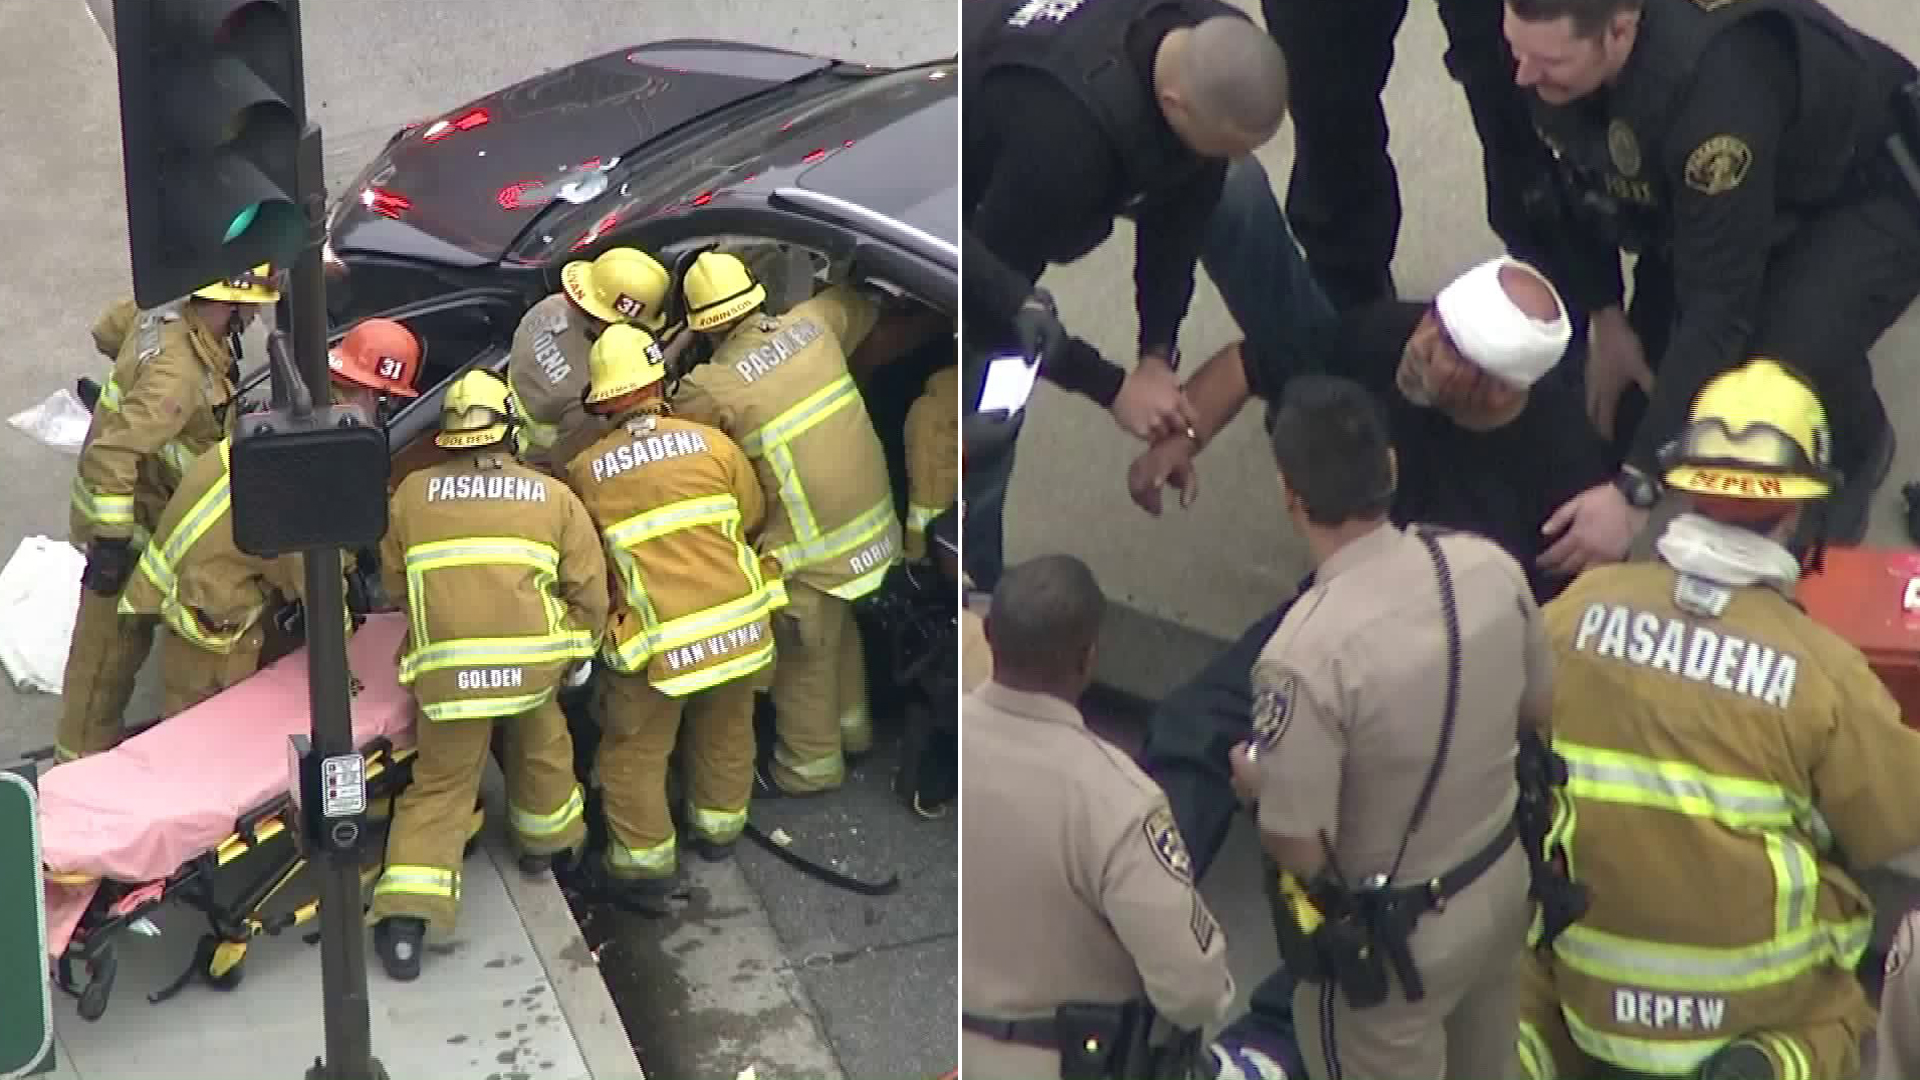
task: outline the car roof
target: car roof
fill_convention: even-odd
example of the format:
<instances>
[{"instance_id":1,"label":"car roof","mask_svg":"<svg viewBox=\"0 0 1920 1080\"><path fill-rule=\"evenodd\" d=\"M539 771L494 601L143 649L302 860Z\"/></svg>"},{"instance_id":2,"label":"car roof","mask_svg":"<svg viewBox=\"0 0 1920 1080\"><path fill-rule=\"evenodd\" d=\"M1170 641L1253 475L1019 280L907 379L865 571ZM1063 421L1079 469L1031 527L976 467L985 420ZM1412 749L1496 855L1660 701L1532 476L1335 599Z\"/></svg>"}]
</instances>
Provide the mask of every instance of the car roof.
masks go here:
<instances>
[{"instance_id":1,"label":"car roof","mask_svg":"<svg viewBox=\"0 0 1920 1080\"><path fill-rule=\"evenodd\" d=\"M938 98L807 170L798 179L798 186L861 206L957 246L959 242L958 173L959 98L954 93ZM949 77L945 71L934 71L929 77Z\"/></svg>"}]
</instances>

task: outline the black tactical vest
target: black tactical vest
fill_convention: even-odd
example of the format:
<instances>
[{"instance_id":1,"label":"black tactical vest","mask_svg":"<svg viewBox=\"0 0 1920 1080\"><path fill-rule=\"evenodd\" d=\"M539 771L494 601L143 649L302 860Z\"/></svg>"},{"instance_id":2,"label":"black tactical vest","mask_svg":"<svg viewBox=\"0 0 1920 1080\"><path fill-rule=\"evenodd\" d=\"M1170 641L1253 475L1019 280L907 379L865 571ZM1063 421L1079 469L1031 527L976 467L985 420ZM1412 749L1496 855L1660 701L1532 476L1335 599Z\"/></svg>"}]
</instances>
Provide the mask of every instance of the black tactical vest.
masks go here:
<instances>
[{"instance_id":1,"label":"black tactical vest","mask_svg":"<svg viewBox=\"0 0 1920 1080\"><path fill-rule=\"evenodd\" d=\"M1015 68L1035 70L1053 77L1091 112L1122 160L1124 195L1132 197L1175 186L1206 163L1178 140L1166 123L1150 88L1150 72L1140 72L1125 46L1129 29L1141 18L1160 8L1178 8L1194 22L1216 13L1239 14L1214 0L965 0L965 58L962 65L966 93L991 71ZM1249 21L1250 32L1262 32Z\"/></svg>"},{"instance_id":2,"label":"black tactical vest","mask_svg":"<svg viewBox=\"0 0 1920 1080\"><path fill-rule=\"evenodd\" d=\"M1913 76L1913 66L1886 46L1852 29L1816 0L1646 0L1633 53L1600 108L1586 101L1558 108L1536 104L1535 119L1588 210L1614 239L1633 251L1660 245L1666 238L1674 177L1663 175L1662 165L1678 148L1667 146L1668 125L1690 93L1714 93L1716 88L1694 85L1699 58L1720 33L1741 20L1766 16L1788 29L1799 81L1777 168L1778 201L1784 213L1807 212L1857 193L1868 156L1881 154L1879 143L1893 128L1892 97ZM1717 154L1709 149L1688 162L1705 185L1716 182L1715 171L1743 168L1740 145L1730 145Z\"/></svg>"}]
</instances>

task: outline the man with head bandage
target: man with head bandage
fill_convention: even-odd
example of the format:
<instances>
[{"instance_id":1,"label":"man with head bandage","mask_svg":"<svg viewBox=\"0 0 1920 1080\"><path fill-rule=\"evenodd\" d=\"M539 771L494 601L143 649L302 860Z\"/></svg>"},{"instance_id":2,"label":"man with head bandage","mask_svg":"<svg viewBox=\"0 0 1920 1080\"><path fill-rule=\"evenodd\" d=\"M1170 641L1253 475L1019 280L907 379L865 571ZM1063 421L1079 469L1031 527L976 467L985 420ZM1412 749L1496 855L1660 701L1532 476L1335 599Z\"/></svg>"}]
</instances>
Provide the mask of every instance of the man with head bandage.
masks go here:
<instances>
[{"instance_id":1,"label":"man with head bandage","mask_svg":"<svg viewBox=\"0 0 1920 1080\"><path fill-rule=\"evenodd\" d=\"M1142 508L1158 513L1161 486L1171 481L1189 504L1196 490L1192 459L1254 396L1275 402L1291 376L1317 370L1358 381L1379 399L1395 447L1398 477L1389 517L1397 526L1416 521L1478 533L1496 542L1527 570L1533 593L1543 603L1567 583L1541 566L1542 526L1565 502L1614 475L1605 448L1586 419L1578 387L1544 375L1559 363L1573 337L1561 297L1536 268L1505 256L1477 265L1450 283L1431 304L1391 301L1345 312L1316 333L1310 349L1254 334L1217 352L1185 385L1197 416L1195 440L1180 436L1159 443L1133 463L1129 484ZM1193 679L1163 700L1150 720L1142 764L1166 791L1200 876L1220 849L1237 807L1230 785L1227 751L1251 731L1249 671L1291 604L1291 600L1258 621ZM1254 990L1251 1021L1262 1027L1289 1028L1292 982L1283 972Z\"/></svg>"}]
</instances>

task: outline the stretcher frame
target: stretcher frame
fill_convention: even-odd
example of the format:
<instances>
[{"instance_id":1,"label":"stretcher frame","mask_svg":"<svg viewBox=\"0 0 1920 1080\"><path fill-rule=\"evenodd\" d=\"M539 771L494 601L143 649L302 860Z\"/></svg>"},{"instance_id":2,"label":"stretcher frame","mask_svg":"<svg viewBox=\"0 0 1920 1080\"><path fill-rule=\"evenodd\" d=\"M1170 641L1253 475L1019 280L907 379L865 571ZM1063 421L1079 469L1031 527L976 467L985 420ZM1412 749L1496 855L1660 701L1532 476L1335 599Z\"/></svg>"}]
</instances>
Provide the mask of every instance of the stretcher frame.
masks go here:
<instances>
[{"instance_id":1,"label":"stretcher frame","mask_svg":"<svg viewBox=\"0 0 1920 1080\"><path fill-rule=\"evenodd\" d=\"M317 896L284 913L269 915L266 908L305 870L311 858L298 838L292 794L285 792L241 815L228 839L188 861L165 880L161 892L122 911L113 910L125 899L153 883L130 884L47 869L46 880L53 885L99 885L69 943L54 963L53 984L76 1000L80 1018L93 1023L105 1015L118 975L118 943L133 927L167 904L181 903L205 916L210 930L203 935L186 970L169 985L148 995L149 1004L161 1004L178 994L197 975L214 990L231 991L240 987L247 953L254 938L277 935L311 922L320 912ZM410 746L397 750L384 735L362 747L370 821L389 822L397 797L410 784L416 749ZM232 897L221 897L222 871L262 851L280 852ZM370 830L362 855L378 842L381 858L362 865L361 882L363 891L384 870L386 829ZM471 857L484 822L484 807L475 805L464 855ZM288 842L272 847L267 845L283 836ZM128 737L152 725L128 729Z\"/></svg>"}]
</instances>

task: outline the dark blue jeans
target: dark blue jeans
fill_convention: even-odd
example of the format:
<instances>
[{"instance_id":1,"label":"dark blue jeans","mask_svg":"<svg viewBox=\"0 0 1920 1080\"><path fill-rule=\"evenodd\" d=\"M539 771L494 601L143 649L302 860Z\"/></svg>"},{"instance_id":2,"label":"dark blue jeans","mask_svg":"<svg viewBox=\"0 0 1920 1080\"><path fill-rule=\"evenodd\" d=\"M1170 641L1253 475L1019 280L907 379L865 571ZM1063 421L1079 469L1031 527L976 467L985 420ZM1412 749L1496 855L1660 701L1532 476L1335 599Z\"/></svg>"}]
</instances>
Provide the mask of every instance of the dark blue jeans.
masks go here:
<instances>
[{"instance_id":1,"label":"dark blue jeans","mask_svg":"<svg viewBox=\"0 0 1920 1080\"><path fill-rule=\"evenodd\" d=\"M1188 847L1196 881L1201 881L1224 843L1240 804L1232 789L1228 751L1252 734L1250 672L1261 651L1293 604L1292 598L1257 621L1194 677L1163 699L1149 718L1147 736L1140 755L1141 766L1166 792L1177 824ZM1248 1016L1233 1027L1264 1033L1263 1044L1293 1045L1292 993L1296 982L1283 964L1255 989L1250 998ZM1296 595L1311 583L1303 580Z\"/></svg>"},{"instance_id":2,"label":"dark blue jeans","mask_svg":"<svg viewBox=\"0 0 1920 1080\"><path fill-rule=\"evenodd\" d=\"M1334 317L1333 309L1312 278L1261 164L1249 155L1232 162L1220 201L1211 217L1201 260L1247 340L1256 342L1263 356L1273 357L1295 371L1307 370L1313 354L1311 342ZM1002 518L1015 463L1016 437L991 454L970 455L963 468L963 564L976 587L991 591L1002 571L1004 559Z\"/></svg>"}]
</instances>

